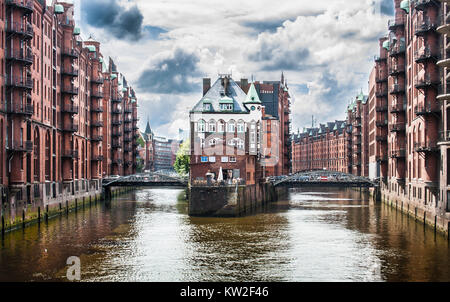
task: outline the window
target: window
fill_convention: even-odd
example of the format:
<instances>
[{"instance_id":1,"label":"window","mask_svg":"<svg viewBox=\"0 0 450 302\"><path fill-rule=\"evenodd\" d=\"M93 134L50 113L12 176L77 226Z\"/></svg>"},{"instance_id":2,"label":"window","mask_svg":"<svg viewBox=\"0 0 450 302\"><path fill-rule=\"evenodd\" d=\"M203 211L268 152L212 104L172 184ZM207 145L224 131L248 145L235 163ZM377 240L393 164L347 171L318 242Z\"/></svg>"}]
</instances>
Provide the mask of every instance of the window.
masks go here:
<instances>
[{"instance_id":1,"label":"window","mask_svg":"<svg viewBox=\"0 0 450 302\"><path fill-rule=\"evenodd\" d=\"M225 111L233 111L233 104L220 104L220 110Z\"/></svg>"},{"instance_id":2,"label":"window","mask_svg":"<svg viewBox=\"0 0 450 302\"><path fill-rule=\"evenodd\" d=\"M207 103L205 104L203 104L203 111L210 111L211 109L211 104Z\"/></svg>"},{"instance_id":3,"label":"window","mask_svg":"<svg viewBox=\"0 0 450 302\"><path fill-rule=\"evenodd\" d=\"M239 121L237 125L237 129L238 133L245 133L245 123L243 121Z\"/></svg>"},{"instance_id":4,"label":"window","mask_svg":"<svg viewBox=\"0 0 450 302\"><path fill-rule=\"evenodd\" d=\"M218 122L218 132L223 133L225 132L225 122L221 120L221 121Z\"/></svg>"},{"instance_id":5,"label":"window","mask_svg":"<svg viewBox=\"0 0 450 302\"><path fill-rule=\"evenodd\" d=\"M216 124L214 120L210 120L212 121L209 121L208 127L208 131L212 133L216 132Z\"/></svg>"},{"instance_id":6,"label":"window","mask_svg":"<svg viewBox=\"0 0 450 302\"><path fill-rule=\"evenodd\" d=\"M198 123L198 132L202 133L205 132L206 124L204 120L200 120Z\"/></svg>"},{"instance_id":7,"label":"window","mask_svg":"<svg viewBox=\"0 0 450 302\"><path fill-rule=\"evenodd\" d=\"M236 157L229 157L229 162L232 163L236 163Z\"/></svg>"},{"instance_id":8,"label":"window","mask_svg":"<svg viewBox=\"0 0 450 302\"><path fill-rule=\"evenodd\" d=\"M224 163L228 163L229 162L229 158L225 156L223 157L221 157L221 162Z\"/></svg>"},{"instance_id":9,"label":"window","mask_svg":"<svg viewBox=\"0 0 450 302\"><path fill-rule=\"evenodd\" d=\"M236 129L236 125L234 121L233 120L229 122L228 125L228 132L234 133Z\"/></svg>"}]
</instances>

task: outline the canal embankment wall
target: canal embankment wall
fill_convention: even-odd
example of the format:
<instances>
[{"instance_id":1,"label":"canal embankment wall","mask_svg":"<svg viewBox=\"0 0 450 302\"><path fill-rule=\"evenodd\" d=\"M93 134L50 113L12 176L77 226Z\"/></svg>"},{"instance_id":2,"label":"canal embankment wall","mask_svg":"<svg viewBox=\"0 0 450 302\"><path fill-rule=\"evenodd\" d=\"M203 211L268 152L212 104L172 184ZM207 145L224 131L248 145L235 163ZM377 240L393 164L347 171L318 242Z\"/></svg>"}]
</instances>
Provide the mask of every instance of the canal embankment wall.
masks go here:
<instances>
[{"instance_id":1,"label":"canal embankment wall","mask_svg":"<svg viewBox=\"0 0 450 302\"><path fill-rule=\"evenodd\" d=\"M19 229L23 229L31 225L47 221L60 216L92 205L105 200L101 187L99 189L74 195L65 195L59 199L35 200L31 203L25 202L3 202L1 205L1 214L0 231L2 234ZM111 188L111 196L115 197L130 191L134 188Z\"/></svg>"},{"instance_id":2,"label":"canal embankment wall","mask_svg":"<svg viewBox=\"0 0 450 302\"><path fill-rule=\"evenodd\" d=\"M394 192L389 192L389 190L377 188L371 188L369 191L370 195L377 201L384 203L396 210L412 218L416 221L434 229L436 231L446 236L450 240L450 213L443 212L434 204L424 204L418 201L411 200L405 195L399 195Z\"/></svg>"},{"instance_id":3,"label":"canal embankment wall","mask_svg":"<svg viewBox=\"0 0 450 302\"><path fill-rule=\"evenodd\" d=\"M262 183L257 185L223 186L191 186L189 189L189 215L203 217L237 217L252 213L268 203L277 201L287 194L287 189L282 187L276 187L271 183Z\"/></svg>"}]
</instances>

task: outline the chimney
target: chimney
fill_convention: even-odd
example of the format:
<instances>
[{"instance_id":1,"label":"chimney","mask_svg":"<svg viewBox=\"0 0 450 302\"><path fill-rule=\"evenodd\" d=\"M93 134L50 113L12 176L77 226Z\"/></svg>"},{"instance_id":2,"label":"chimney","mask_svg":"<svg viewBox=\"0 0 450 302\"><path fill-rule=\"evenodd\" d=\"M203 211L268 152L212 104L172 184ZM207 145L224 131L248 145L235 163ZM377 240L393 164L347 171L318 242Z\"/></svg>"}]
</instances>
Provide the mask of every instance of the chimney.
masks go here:
<instances>
[{"instance_id":1,"label":"chimney","mask_svg":"<svg viewBox=\"0 0 450 302\"><path fill-rule=\"evenodd\" d=\"M241 79L240 83L241 85L241 89L246 93L248 93L248 79Z\"/></svg>"},{"instance_id":2,"label":"chimney","mask_svg":"<svg viewBox=\"0 0 450 302\"><path fill-rule=\"evenodd\" d=\"M204 78L203 81L203 96L205 96L208 91L211 87L211 79L209 78Z\"/></svg>"}]
</instances>

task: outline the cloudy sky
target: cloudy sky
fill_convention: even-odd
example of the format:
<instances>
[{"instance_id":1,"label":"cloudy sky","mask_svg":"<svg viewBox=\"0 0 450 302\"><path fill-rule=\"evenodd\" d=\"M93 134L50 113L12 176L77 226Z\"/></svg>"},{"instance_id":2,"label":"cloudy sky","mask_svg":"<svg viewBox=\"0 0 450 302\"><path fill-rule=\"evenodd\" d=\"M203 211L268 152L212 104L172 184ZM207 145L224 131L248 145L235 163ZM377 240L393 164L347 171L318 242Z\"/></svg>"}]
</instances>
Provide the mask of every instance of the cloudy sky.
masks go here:
<instances>
[{"instance_id":1,"label":"cloudy sky","mask_svg":"<svg viewBox=\"0 0 450 302\"><path fill-rule=\"evenodd\" d=\"M148 118L156 134L176 138L179 128L188 129L188 112L202 96L202 77L211 77L214 82L218 73L232 73L235 80L252 77L256 80L278 80L284 70L293 99L293 129L310 126L313 114L319 123L344 118L346 105L362 89L367 94L368 78L378 46L378 38L387 33L387 20L393 16L393 0L287 0L280 1L266 0L221 0L75 0L76 14L84 40L91 35L102 44L102 53L113 58L121 71L137 92L140 105L140 126L143 130Z\"/></svg>"}]
</instances>

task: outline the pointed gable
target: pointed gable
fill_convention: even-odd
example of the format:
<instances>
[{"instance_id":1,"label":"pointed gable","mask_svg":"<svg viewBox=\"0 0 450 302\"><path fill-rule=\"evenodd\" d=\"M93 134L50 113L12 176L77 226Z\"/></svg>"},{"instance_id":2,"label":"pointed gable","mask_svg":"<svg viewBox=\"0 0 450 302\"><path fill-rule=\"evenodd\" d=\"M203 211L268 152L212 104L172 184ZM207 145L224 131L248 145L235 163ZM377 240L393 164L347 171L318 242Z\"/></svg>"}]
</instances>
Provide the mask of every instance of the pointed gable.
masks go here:
<instances>
[{"instance_id":1,"label":"pointed gable","mask_svg":"<svg viewBox=\"0 0 450 302\"><path fill-rule=\"evenodd\" d=\"M254 83L252 83L249 90L245 101L244 104L261 104L261 101L255 87Z\"/></svg>"}]
</instances>

